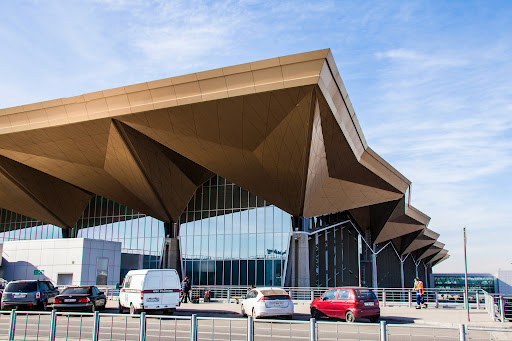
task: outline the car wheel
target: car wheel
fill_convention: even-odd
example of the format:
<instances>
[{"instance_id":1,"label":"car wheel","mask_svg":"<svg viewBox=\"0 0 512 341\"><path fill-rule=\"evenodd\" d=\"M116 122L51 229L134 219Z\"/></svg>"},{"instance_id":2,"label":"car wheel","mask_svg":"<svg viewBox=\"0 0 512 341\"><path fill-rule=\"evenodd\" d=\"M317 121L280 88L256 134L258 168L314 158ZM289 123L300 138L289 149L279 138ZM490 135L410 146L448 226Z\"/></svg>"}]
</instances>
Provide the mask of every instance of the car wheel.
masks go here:
<instances>
[{"instance_id":1,"label":"car wheel","mask_svg":"<svg viewBox=\"0 0 512 341\"><path fill-rule=\"evenodd\" d=\"M374 316L370 318L369 319L371 323L377 323L379 322L380 316Z\"/></svg>"},{"instance_id":2,"label":"car wheel","mask_svg":"<svg viewBox=\"0 0 512 341\"><path fill-rule=\"evenodd\" d=\"M118 307L118 312L119 314L123 314L124 313L124 309L119 302Z\"/></svg>"},{"instance_id":3,"label":"car wheel","mask_svg":"<svg viewBox=\"0 0 512 341\"><path fill-rule=\"evenodd\" d=\"M292 320L293 316L294 315L286 315L283 317L287 320Z\"/></svg>"},{"instance_id":4,"label":"car wheel","mask_svg":"<svg viewBox=\"0 0 512 341\"><path fill-rule=\"evenodd\" d=\"M351 311L347 311L345 315L345 318L346 322L351 323L355 321L355 316L353 312Z\"/></svg>"},{"instance_id":5,"label":"car wheel","mask_svg":"<svg viewBox=\"0 0 512 341\"><path fill-rule=\"evenodd\" d=\"M252 310L251 316L255 319L259 318L258 317L256 314L254 307Z\"/></svg>"},{"instance_id":6,"label":"car wheel","mask_svg":"<svg viewBox=\"0 0 512 341\"><path fill-rule=\"evenodd\" d=\"M96 311L95 303L93 302L90 308L90 312L93 313Z\"/></svg>"},{"instance_id":7,"label":"car wheel","mask_svg":"<svg viewBox=\"0 0 512 341\"><path fill-rule=\"evenodd\" d=\"M245 311L243 304L241 306L241 314L243 317L247 317L247 313Z\"/></svg>"},{"instance_id":8,"label":"car wheel","mask_svg":"<svg viewBox=\"0 0 512 341\"><path fill-rule=\"evenodd\" d=\"M40 306L42 311L47 311L47 302L48 301L44 300L42 301Z\"/></svg>"},{"instance_id":9,"label":"car wheel","mask_svg":"<svg viewBox=\"0 0 512 341\"><path fill-rule=\"evenodd\" d=\"M319 311L315 308L311 308L311 314L312 318L319 319L321 316Z\"/></svg>"},{"instance_id":10,"label":"car wheel","mask_svg":"<svg viewBox=\"0 0 512 341\"><path fill-rule=\"evenodd\" d=\"M130 304L130 315L133 316L139 313L137 309L134 309L136 308L132 305L134 304Z\"/></svg>"}]
</instances>

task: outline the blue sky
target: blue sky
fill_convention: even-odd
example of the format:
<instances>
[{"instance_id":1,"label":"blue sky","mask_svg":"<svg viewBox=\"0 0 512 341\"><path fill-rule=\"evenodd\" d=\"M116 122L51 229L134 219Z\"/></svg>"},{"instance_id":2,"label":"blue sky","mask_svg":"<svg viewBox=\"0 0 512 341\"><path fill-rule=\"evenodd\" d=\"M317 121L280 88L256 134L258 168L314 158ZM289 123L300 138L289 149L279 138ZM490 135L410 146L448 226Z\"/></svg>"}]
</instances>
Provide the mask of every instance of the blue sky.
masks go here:
<instances>
[{"instance_id":1,"label":"blue sky","mask_svg":"<svg viewBox=\"0 0 512 341\"><path fill-rule=\"evenodd\" d=\"M330 47L370 146L412 181L412 204L433 218L429 227L440 233L452 257L435 268L435 272L463 272L462 227L468 226L468 266L470 272L495 272L500 268L512 268L510 245L512 238L510 196L512 189L512 1L383 1L367 2L329 1L312 3L295 1L230 1L226 2L97 0L93 1L11 1L3 3L0 15L0 108L63 97L278 56Z\"/></svg>"}]
</instances>

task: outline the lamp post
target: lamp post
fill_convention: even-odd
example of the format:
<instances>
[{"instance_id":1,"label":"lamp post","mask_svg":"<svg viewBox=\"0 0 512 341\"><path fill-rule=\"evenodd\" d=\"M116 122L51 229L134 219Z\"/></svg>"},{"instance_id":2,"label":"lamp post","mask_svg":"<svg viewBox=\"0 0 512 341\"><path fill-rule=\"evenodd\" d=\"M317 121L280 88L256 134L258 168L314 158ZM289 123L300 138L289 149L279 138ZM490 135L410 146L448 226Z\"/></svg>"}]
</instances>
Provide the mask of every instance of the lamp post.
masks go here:
<instances>
[{"instance_id":1,"label":"lamp post","mask_svg":"<svg viewBox=\"0 0 512 341\"><path fill-rule=\"evenodd\" d=\"M467 243L466 232L466 227L463 227L463 231L464 249L465 272L465 296L464 294L465 300L465 308L467 309L467 313L468 323L470 320L469 302L468 291L468 282L467 263L467 254L466 247Z\"/></svg>"}]
</instances>

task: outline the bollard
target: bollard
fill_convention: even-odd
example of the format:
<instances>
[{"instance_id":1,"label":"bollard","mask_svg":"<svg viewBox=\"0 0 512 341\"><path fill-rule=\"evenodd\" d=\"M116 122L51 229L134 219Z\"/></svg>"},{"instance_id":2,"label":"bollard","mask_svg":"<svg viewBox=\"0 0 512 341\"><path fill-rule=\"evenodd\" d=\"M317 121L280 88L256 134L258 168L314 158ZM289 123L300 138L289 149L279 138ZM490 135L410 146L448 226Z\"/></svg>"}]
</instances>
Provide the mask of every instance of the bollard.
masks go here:
<instances>
[{"instance_id":1,"label":"bollard","mask_svg":"<svg viewBox=\"0 0 512 341\"><path fill-rule=\"evenodd\" d=\"M387 341L387 326L385 321L380 321L380 341Z\"/></svg>"},{"instance_id":2,"label":"bollard","mask_svg":"<svg viewBox=\"0 0 512 341\"><path fill-rule=\"evenodd\" d=\"M386 304L386 291L384 288L382 293L383 297L382 295L383 299L383 305L385 308Z\"/></svg>"},{"instance_id":3,"label":"bollard","mask_svg":"<svg viewBox=\"0 0 512 341\"><path fill-rule=\"evenodd\" d=\"M439 308L439 300L438 295L439 294L435 293L435 307L438 308Z\"/></svg>"},{"instance_id":4,"label":"bollard","mask_svg":"<svg viewBox=\"0 0 512 341\"><path fill-rule=\"evenodd\" d=\"M228 289L227 292L227 303L231 303L231 289Z\"/></svg>"},{"instance_id":5,"label":"bollard","mask_svg":"<svg viewBox=\"0 0 512 341\"><path fill-rule=\"evenodd\" d=\"M410 291L408 291L408 306L411 307L412 307L412 292Z\"/></svg>"},{"instance_id":6,"label":"bollard","mask_svg":"<svg viewBox=\"0 0 512 341\"><path fill-rule=\"evenodd\" d=\"M16 315L16 309L13 309L12 311L11 309L11 313L9 326L8 339L10 341L14 340L15 336Z\"/></svg>"},{"instance_id":7,"label":"bollard","mask_svg":"<svg viewBox=\"0 0 512 341\"><path fill-rule=\"evenodd\" d=\"M476 298L477 308L479 311L480 307L480 296L478 290L476 293Z\"/></svg>"},{"instance_id":8,"label":"bollard","mask_svg":"<svg viewBox=\"0 0 512 341\"><path fill-rule=\"evenodd\" d=\"M501 322L505 323L505 309L503 296L499 298L500 316Z\"/></svg>"},{"instance_id":9,"label":"bollard","mask_svg":"<svg viewBox=\"0 0 512 341\"><path fill-rule=\"evenodd\" d=\"M465 341L466 339L465 325L463 324L462 323L459 327L459 341Z\"/></svg>"},{"instance_id":10,"label":"bollard","mask_svg":"<svg viewBox=\"0 0 512 341\"><path fill-rule=\"evenodd\" d=\"M310 318L310 335L309 340L312 341L316 341L316 322L315 318Z\"/></svg>"},{"instance_id":11,"label":"bollard","mask_svg":"<svg viewBox=\"0 0 512 341\"><path fill-rule=\"evenodd\" d=\"M192 314L191 319L190 339L192 341L197 341L197 316L196 314Z\"/></svg>"},{"instance_id":12,"label":"bollard","mask_svg":"<svg viewBox=\"0 0 512 341\"><path fill-rule=\"evenodd\" d=\"M145 341L146 337L146 312L141 312L140 316L140 320L139 337L139 341Z\"/></svg>"},{"instance_id":13,"label":"bollard","mask_svg":"<svg viewBox=\"0 0 512 341\"><path fill-rule=\"evenodd\" d=\"M98 341L99 339L99 319L100 319L98 310L94 314L93 324L92 335L92 341Z\"/></svg>"},{"instance_id":14,"label":"bollard","mask_svg":"<svg viewBox=\"0 0 512 341\"><path fill-rule=\"evenodd\" d=\"M56 336L56 331L57 315L57 311L56 310L52 310L51 315L50 325L49 332L49 341L54 341Z\"/></svg>"},{"instance_id":15,"label":"bollard","mask_svg":"<svg viewBox=\"0 0 512 341\"><path fill-rule=\"evenodd\" d=\"M254 321L252 316L248 316L247 321L247 341L254 341Z\"/></svg>"},{"instance_id":16,"label":"bollard","mask_svg":"<svg viewBox=\"0 0 512 341\"><path fill-rule=\"evenodd\" d=\"M315 298L314 295L314 289L310 289L310 298L312 302Z\"/></svg>"}]
</instances>

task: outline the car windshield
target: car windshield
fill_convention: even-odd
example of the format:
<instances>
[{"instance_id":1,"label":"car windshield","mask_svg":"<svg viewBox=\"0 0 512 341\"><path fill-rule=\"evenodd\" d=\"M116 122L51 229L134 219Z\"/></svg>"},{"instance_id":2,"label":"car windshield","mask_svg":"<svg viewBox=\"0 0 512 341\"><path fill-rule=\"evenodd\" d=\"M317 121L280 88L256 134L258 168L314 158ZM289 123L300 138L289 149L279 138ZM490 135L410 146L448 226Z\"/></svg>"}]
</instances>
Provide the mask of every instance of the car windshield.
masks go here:
<instances>
[{"instance_id":1,"label":"car windshield","mask_svg":"<svg viewBox=\"0 0 512 341\"><path fill-rule=\"evenodd\" d=\"M70 288L67 288L63 290L61 294L73 295L74 294L90 294L91 292L91 288L85 287L74 287Z\"/></svg>"},{"instance_id":2,"label":"car windshield","mask_svg":"<svg viewBox=\"0 0 512 341\"><path fill-rule=\"evenodd\" d=\"M358 299L373 299L373 300L377 299L377 298L373 292L369 289L356 289L355 292Z\"/></svg>"},{"instance_id":3,"label":"car windshield","mask_svg":"<svg viewBox=\"0 0 512 341\"><path fill-rule=\"evenodd\" d=\"M35 282L14 282L8 284L5 290L5 292L24 292L24 293L37 291L37 283Z\"/></svg>"}]
</instances>

